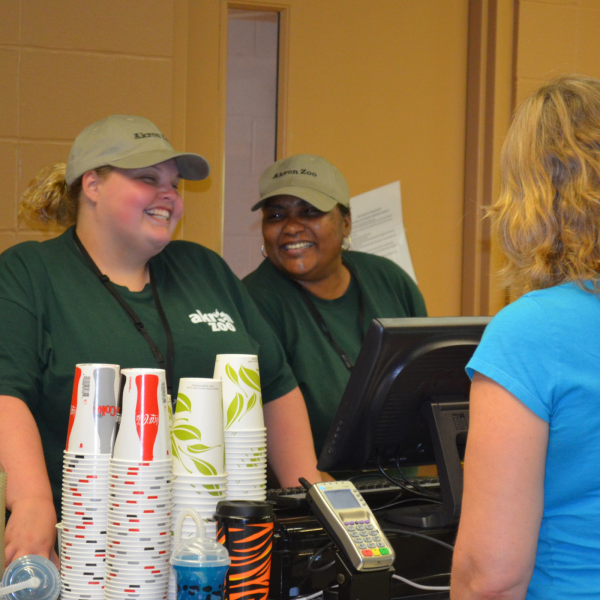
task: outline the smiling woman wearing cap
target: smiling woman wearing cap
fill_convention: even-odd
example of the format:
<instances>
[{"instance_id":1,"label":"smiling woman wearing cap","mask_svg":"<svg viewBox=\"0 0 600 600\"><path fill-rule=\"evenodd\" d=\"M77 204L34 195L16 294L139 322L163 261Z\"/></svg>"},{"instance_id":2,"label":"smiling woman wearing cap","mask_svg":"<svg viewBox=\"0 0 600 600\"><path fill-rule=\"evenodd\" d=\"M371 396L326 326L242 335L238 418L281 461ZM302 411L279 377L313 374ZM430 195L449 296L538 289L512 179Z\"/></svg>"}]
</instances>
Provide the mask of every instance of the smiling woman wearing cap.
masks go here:
<instances>
[{"instance_id":1,"label":"smiling woman wearing cap","mask_svg":"<svg viewBox=\"0 0 600 600\"><path fill-rule=\"evenodd\" d=\"M209 175L208 162L197 154L176 152L154 124L139 116L113 115L89 126L75 140L67 163L44 169L22 198L20 218L55 222L69 228L50 242L23 242L0 254L0 460L8 473L7 506L12 512L6 530L6 561L28 554L50 555L55 535L56 513L60 514L62 462L66 439L76 363L109 363L129 367L164 367L172 396L176 397L180 377L212 377L216 354L258 354L271 465L283 485L295 485L299 476L320 480L304 403L281 346L242 285L219 256L200 245L171 239L184 207L178 188L180 179L201 180ZM290 409L301 416L289 424L278 416Z\"/></svg>"},{"instance_id":2,"label":"smiling woman wearing cap","mask_svg":"<svg viewBox=\"0 0 600 600\"><path fill-rule=\"evenodd\" d=\"M351 225L349 188L343 174L324 158L309 154L299 154L274 163L262 174L260 182L260 199L251 210L263 209L264 262L243 280L262 313L278 335L307 404L317 455L321 449L359 351L365 331L373 318L426 316L425 303L414 281L398 266L385 258L349 250Z\"/></svg>"}]
</instances>

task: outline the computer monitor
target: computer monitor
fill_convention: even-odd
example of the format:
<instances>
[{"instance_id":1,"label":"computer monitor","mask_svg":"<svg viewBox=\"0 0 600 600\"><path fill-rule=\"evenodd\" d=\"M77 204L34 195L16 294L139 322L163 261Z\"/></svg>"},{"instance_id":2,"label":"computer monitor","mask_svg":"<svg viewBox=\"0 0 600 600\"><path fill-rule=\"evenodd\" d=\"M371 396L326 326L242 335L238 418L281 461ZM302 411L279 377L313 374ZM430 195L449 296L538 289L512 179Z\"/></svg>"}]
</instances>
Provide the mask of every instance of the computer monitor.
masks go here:
<instances>
[{"instance_id":1,"label":"computer monitor","mask_svg":"<svg viewBox=\"0 0 600 600\"><path fill-rule=\"evenodd\" d=\"M371 323L318 461L319 470L331 472L398 466L403 467L437 464L442 505L423 504L389 511L385 516L390 520L418 527L441 527L455 522L459 519L462 496L462 461L468 428L468 400L471 383L464 369L481 338L490 317L374 319Z\"/></svg>"}]
</instances>

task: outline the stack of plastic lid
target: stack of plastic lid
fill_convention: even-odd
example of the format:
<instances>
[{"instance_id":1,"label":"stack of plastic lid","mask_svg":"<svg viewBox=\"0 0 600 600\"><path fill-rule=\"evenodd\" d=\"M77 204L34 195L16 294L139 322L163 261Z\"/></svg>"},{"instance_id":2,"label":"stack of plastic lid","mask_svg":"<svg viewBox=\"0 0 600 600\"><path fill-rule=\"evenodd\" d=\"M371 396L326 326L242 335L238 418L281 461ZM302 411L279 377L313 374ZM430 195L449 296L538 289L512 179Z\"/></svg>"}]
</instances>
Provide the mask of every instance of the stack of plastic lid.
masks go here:
<instances>
[{"instance_id":1,"label":"stack of plastic lid","mask_svg":"<svg viewBox=\"0 0 600 600\"><path fill-rule=\"evenodd\" d=\"M172 430L172 448L174 471L173 524L182 512L189 508L194 509L203 520L207 535L216 540L216 526L214 515L217 503L227 497L227 474L224 469L224 450L221 381L212 379L186 378L180 380ZM183 539L193 538L196 534L195 524L188 520L183 522L180 534ZM172 575L169 588L169 598L174 600L176 596L176 583Z\"/></svg>"},{"instance_id":2,"label":"stack of plastic lid","mask_svg":"<svg viewBox=\"0 0 600 600\"><path fill-rule=\"evenodd\" d=\"M167 597L169 570L172 499L172 463L169 434L170 426L168 415L164 371L156 369L130 369L122 371L126 377L122 403L122 415L109 472L108 532L105 589L105 600L121 600L128 599L161 600Z\"/></svg>"},{"instance_id":3,"label":"stack of plastic lid","mask_svg":"<svg viewBox=\"0 0 600 600\"><path fill-rule=\"evenodd\" d=\"M241 500L264 500L266 496L266 474L267 464L266 431L263 413L258 362L257 356L249 355L218 355L215 366L215 378L220 378L223 383L223 407L226 462L225 467L228 474L228 499Z\"/></svg>"},{"instance_id":4,"label":"stack of plastic lid","mask_svg":"<svg viewBox=\"0 0 600 600\"><path fill-rule=\"evenodd\" d=\"M91 600L104 598L104 586L107 534L108 483L109 463L116 425L118 412L119 366L115 365L83 364L76 367L66 450L63 463L61 547L60 546L62 591L62 600L81 599Z\"/></svg>"}]
</instances>

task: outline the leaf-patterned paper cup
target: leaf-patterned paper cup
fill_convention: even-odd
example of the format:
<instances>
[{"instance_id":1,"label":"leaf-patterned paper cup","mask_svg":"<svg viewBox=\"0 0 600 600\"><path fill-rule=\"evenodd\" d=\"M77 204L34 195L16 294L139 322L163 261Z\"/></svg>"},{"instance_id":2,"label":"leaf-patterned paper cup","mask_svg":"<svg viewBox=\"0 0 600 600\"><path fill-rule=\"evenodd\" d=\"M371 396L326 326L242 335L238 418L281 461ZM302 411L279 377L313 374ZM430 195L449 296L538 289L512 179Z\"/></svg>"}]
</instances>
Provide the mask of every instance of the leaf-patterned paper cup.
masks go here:
<instances>
[{"instance_id":1,"label":"leaf-patterned paper cup","mask_svg":"<svg viewBox=\"0 0 600 600\"><path fill-rule=\"evenodd\" d=\"M249 430L264 428L264 422L258 360L256 355L226 354L224 355L217 355L214 374L215 379L221 379L223 383L223 426L226 432Z\"/></svg>"},{"instance_id":2,"label":"leaf-patterned paper cup","mask_svg":"<svg viewBox=\"0 0 600 600\"><path fill-rule=\"evenodd\" d=\"M266 440L267 435L266 433L266 429L267 428L263 427L259 429L250 429L229 431L225 431L224 434L225 438L239 439L243 439L244 441L253 440Z\"/></svg>"},{"instance_id":3,"label":"leaf-patterned paper cup","mask_svg":"<svg viewBox=\"0 0 600 600\"><path fill-rule=\"evenodd\" d=\"M200 378L182 378L179 383L179 387L172 428L171 442L175 474L208 477L214 477L224 472L224 454L222 400L222 385L220 380Z\"/></svg>"}]
</instances>

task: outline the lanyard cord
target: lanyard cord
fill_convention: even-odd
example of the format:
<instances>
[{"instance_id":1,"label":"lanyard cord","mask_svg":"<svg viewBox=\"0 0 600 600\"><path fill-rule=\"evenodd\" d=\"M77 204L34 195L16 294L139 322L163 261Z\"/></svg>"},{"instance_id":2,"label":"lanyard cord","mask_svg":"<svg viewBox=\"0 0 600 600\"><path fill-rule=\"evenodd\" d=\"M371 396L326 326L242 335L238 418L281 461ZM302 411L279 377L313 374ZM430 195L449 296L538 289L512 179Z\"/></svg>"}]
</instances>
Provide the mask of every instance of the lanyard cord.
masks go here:
<instances>
[{"instance_id":1,"label":"lanyard cord","mask_svg":"<svg viewBox=\"0 0 600 600\"><path fill-rule=\"evenodd\" d=\"M146 341L152 352L160 368L165 370L166 374L167 392L171 396L172 390L174 347L172 332L165 313L159 298L155 279L151 265L149 265L149 271L151 287L154 301L162 323L165 332L167 343L167 359L165 360L158 346L150 336L140 318L131 307L119 293L114 286L107 275L102 274L98 267L83 245L76 233L75 229L73 229L73 237L76 245L89 264L94 273L105 287L119 303L128 315L136 328Z\"/></svg>"},{"instance_id":2,"label":"lanyard cord","mask_svg":"<svg viewBox=\"0 0 600 600\"><path fill-rule=\"evenodd\" d=\"M348 355L339 345L333 336L321 314L311 298L311 294L298 282L290 278L290 280L300 292L301 296L314 320L328 340L331 345L349 371L352 371L354 365ZM364 300L359 280L353 268L348 265L345 261L341 261L348 270L358 286L359 296L359 321L361 333L361 344L364 339Z\"/></svg>"}]
</instances>

